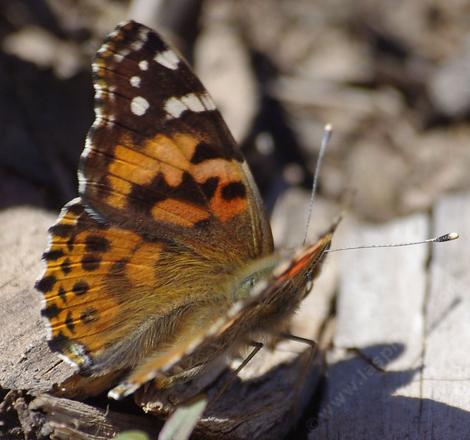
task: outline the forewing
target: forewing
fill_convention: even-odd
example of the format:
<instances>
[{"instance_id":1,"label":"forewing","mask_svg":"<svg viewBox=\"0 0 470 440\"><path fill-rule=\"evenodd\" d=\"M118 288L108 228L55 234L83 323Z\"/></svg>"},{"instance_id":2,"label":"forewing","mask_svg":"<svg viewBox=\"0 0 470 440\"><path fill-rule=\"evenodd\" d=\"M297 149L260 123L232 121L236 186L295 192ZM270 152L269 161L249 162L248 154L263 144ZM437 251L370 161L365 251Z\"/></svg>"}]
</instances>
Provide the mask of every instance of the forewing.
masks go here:
<instances>
[{"instance_id":1,"label":"forewing","mask_svg":"<svg viewBox=\"0 0 470 440\"><path fill-rule=\"evenodd\" d=\"M93 66L96 95L96 119L88 137L79 172L80 193L86 206L97 216L110 219L124 227L140 231L156 238L163 237L184 242L202 252L205 248L224 247L225 255L241 260L253 259L272 252L272 237L255 184L241 154L209 94L185 62L152 30L135 22L127 22L117 27L99 50Z\"/></svg>"}]
</instances>

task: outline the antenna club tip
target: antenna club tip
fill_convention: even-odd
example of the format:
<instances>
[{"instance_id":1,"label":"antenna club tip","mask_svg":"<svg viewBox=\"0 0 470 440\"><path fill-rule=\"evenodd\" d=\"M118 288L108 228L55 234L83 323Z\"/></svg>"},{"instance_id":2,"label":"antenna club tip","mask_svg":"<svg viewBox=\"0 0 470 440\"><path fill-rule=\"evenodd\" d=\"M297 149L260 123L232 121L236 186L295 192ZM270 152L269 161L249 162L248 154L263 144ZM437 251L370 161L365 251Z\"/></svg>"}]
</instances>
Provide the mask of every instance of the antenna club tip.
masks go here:
<instances>
[{"instance_id":1,"label":"antenna club tip","mask_svg":"<svg viewBox=\"0 0 470 440\"><path fill-rule=\"evenodd\" d=\"M442 242L454 240L459 238L459 234L456 232L450 232L452 233L445 234L439 237L437 241L440 242Z\"/></svg>"},{"instance_id":2,"label":"antenna club tip","mask_svg":"<svg viewBox=\"0 0 470 440\"><path fill-rule=\"evenodd\" d=\"M327 123L324 127L324 130L328 132L331 132L333 128L331 123Z\"/></svg>"}]
</instances>

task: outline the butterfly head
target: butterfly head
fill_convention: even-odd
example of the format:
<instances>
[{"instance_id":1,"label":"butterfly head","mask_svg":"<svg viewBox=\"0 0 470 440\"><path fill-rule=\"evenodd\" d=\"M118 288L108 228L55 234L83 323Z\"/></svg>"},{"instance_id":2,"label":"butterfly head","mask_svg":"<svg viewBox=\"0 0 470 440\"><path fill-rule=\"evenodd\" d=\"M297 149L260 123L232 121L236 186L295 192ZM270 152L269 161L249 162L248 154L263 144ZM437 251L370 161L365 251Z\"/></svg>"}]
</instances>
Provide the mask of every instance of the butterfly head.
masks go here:
<instances>
[{"instance_id":1,"label":"butterfly head","mask_svg":"<svg viewBox=\"0 0 470 440\"><path fill-rule=\"evenodd\" d=\"M310 284L318 275L326 255L325 251L330 248L333 235L336 224L325 233L314 243L302 248L287 262L278 266L272 274L280 281L296 284Z\"/></svg>"},{"instance_id":2,"label":"butterfly head","mask_svg":"<svg viewBox=\"0 0 470 440\"><path fill-rule=\"evenodd\" d=\"M238 275L238 280L231 291L233 301L243 300L252 301L262 304L270 304L270 307L259 313L278 315L289 314L290 310L295 310L299 303L311 289L314 279L319 275L321 267L326 255L325 251L330 248L332 238L337 222L314 243L302 248L294 254L290 253L284 256L275 253L268 257L258 260L245 269L243 273Z\"/></svg>"}]
</instances>

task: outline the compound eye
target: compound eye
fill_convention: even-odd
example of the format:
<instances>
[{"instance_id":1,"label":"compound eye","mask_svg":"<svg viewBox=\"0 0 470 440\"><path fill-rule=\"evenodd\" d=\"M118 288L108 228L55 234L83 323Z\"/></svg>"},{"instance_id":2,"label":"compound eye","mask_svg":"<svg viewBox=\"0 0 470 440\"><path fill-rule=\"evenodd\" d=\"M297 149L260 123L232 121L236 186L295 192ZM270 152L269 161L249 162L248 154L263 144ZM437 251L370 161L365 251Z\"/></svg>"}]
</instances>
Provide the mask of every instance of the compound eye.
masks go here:
<instances>
[{"instance_id":1,"label":"compound eye","mask_svg":"<svg viewBox=\"0 0 470 440\"><path fill-rule=\"evenodd\" d=\"M253 288L256 283L257 276L256 278L256 276L252 274L243 281L243 285L247 288L249 289Z\"/></svg>"},{"instance_id":2,"label":"compound eye","mask_svg":"<svg viewBox=\"0 0 470 440\"><path fill-rule=\"evenodd\" d=\"M233 297L234 301L247 297L251 294L251 292L257 281L257 276L252 274L243 279L238 288L234 289L233 293Z\"/></svg>"}]
</instances>

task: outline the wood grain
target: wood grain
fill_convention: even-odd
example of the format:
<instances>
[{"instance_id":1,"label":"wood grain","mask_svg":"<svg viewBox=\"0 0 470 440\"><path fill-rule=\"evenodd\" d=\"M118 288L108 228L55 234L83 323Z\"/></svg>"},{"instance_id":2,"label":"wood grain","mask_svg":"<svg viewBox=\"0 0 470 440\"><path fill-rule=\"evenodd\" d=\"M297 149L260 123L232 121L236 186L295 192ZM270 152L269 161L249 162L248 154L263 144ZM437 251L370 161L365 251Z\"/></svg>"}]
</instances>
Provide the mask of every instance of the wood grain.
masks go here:
<instances>
[{"instance_id":1,"label":"wood grain","mask_svg":"<svg viewBox=\"0 0 470 440\"><path fill-rule=\"evenodd\" d=\"M469 438L470 426L470 366L467 359L470 345L468 280L467 269L469 265L468 242L463 238L456 242L409 248L381 249L343 252L341 264L341 279L338 301L334 344L329 351L326 390L317 415L309 421L311 430L309 439L350 439L367 438L398 439L404 438L429 439L458 439ZM438 203L432 215L415 215L381 226L361 224L349 227L348 245L411 241L456 230L464 237L470 234L470 226L466 220L469 214L469 196L455 196Z\"/></svg>"}]
</instances>

